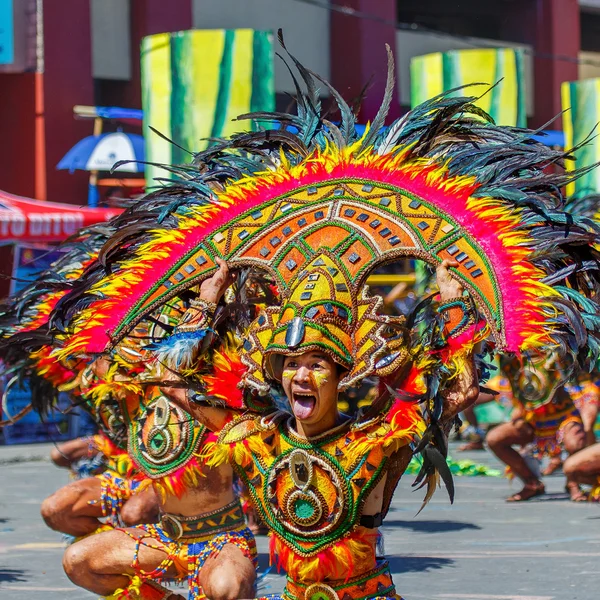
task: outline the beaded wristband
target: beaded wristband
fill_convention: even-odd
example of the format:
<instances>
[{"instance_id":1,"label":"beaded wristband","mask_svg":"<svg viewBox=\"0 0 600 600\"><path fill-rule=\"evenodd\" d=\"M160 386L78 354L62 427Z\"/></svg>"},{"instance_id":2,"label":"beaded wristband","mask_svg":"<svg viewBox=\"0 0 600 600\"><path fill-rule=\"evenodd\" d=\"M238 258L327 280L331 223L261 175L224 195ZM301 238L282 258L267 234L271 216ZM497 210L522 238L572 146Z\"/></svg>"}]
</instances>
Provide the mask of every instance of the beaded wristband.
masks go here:
<instances>
[{"instance_id":1,"label":"beaded wristband","mask_svg":"<svg viewBox=\"0 0 600 600\"><path fill-rule=\"evenodd\" d=\"M217 308L217 304L200 298L196 298L189 301L190 306L201 310L206 311L212 314L214 314Z\"/></svg>"},{"instance_id":2,"label":"beaded wristband","mask_svg":"<svg viewBox=\"0 0 600 600\"><path fill-rule=\"evenodd\" d=\"M446 339L450 337L457 337L471 326L475 324L476 319L471 300L468 296L463 296L444 301L438 308L438 312L444 321L444 336Z\"/></svg>"}]
</instances>

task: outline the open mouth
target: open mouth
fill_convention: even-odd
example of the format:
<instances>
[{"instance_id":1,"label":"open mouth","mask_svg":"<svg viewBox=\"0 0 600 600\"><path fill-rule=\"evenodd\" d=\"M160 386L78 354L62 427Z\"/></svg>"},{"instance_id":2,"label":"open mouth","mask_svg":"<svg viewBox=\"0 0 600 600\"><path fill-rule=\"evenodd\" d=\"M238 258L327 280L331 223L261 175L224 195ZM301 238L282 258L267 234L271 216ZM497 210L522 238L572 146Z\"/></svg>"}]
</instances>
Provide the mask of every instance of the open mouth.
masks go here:
<instances>
[{"instance_id":1,"label":"open mouth","mask_svg":"<svg viewBox=\"0 0 600 600\"><path fill-rule=\"evenodd\" d=\"M292 408L295 416L299 419L308 419L312 414L316 405L316 397L314 394L304 393L296 393L298 392L292 394L293 398L293 404Z\"/></svg>"}]
</instances>

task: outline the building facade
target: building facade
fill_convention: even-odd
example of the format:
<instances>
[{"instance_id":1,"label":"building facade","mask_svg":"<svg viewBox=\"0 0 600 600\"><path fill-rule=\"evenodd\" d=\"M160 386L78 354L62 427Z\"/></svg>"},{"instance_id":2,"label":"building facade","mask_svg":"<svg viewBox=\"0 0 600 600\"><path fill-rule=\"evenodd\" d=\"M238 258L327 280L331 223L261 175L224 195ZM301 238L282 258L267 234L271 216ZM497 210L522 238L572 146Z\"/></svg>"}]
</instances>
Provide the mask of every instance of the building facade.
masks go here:
<instances>
[{"instance_id":1,"label":"building facade","mask_svg":"<svg viewBox=\"0 0 600 600\"><path fill-rule=\"evenodd\" d=\"M13 193L44 199L84 204L87 192L87 174L56 171L56 163L75 142L91 133L89 122L74 120L72 108L77 104L141 107L140 66L140 42L144 36L160 32L199 28L234 28L283 29L288 47L304 64L328 78L349 100L363 98L360 120L371 119L379 106L385 81L385 42L395 51L398 83L392 116L400 115L410 102L409 64L412 57L430 52L489 46L521 46L527 51L527 101L529 124L536 128L561 112L560 83L600 75L600 0L351 0L126 0L0 0L0 19L12 13L11 37L0 31L13 47L0 55L0 107L0 188ZM276 65L276 88L280 108L289 103L290 81L283 64Z\"/></svg>"}]
</instances>

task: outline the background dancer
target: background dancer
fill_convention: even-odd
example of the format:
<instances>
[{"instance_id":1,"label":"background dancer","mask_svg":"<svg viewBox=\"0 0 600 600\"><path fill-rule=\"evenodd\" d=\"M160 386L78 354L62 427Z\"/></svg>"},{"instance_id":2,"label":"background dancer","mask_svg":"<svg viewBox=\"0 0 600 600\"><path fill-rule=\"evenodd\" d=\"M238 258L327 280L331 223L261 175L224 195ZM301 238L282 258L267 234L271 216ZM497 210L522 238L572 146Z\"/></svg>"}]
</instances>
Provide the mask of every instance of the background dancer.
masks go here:
<instances>
[{"instance_id":1,"label":"background dancer","mask_svg":"<svg viewBox=\"0 0 600 600\"><path fill-rule=\"evenodd\" d=\"M513 397L519 406L511 422L502 424L491 430L486 437L486 441L491 451L509 467L511 471L524 482L524 488L510 497L506 501L515 502L525 501L545 493L545 486L528 464L526 460L513 446L518 445L523 447L529 444L534 444L534 456L539 459L544 456L559 458L563 449L569 454L573 454L585 447L586 441L585 434L581 418L571 398L565 389L566 376L556 356L540 356L521 366L518 360L503 361L502 367L511 385ZM582 499L582 495L576 482L568 481L566 488L574 502Z\"/></svg>"},{"instance_id":2,"label":"background dancer","mask_svg":"<svg viewBox=\"0 0 600 600\"><path fill-rule=\"evenodd\" d=\"M129 367L113 374L115 393L122 386L127 428L129 458L142 477L151 483L158 498L160 517L151 524L103 532L75 543L65 553L63 565L69 578L80 587L113 598L183 598L160 585L165 581L185 582L188 588L187 599L194 600L205 597L220 600L253 597L256 549L252 534L246 525L240 501L234 496L232 467L206 468L202 459L207 433L188 413L171 404L157 388L144 383L149 380L161 380L160 367L136 342L136 353L129 344L128 353L120 352L121 363ZM170 305L156 320L160 323L174 323L183 314L178 305ZM143 336L138 327L137 336L147 342L155 337L152 330L163 328L154 326ZM108 361L103 361L104 368L96 371L99 376L105 377Z\"/></svg>"}]
</instances>

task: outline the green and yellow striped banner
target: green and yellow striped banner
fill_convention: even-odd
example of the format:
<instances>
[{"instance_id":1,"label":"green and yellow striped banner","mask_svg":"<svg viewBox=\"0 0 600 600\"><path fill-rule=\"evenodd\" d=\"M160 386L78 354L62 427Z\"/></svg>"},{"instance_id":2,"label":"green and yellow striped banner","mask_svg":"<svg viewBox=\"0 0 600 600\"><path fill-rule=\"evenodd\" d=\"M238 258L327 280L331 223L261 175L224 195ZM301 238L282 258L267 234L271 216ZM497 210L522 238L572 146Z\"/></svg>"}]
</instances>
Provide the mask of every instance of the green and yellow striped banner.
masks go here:
<instances>
[{"instance_id":1,"label":"green and yellow striped banner","mask_svg":"<svg viewBox=\"0 0 600 600\"><path fill-rule=\"evenodd\" d=\"M505 48L496 49L470 49L436 53L415 57L411 61L411 104L413 108L419 104L445 91L472 83L498 84L475 103L490 114L498 125L526 127L526 101L523 51L519 49ZM454 95L481 95L486 90L482 86L458 91Z\"/></svg>"},{"instance_id":2,"label":"green and yellow striped banner","mask_svg":"<svg viewBox=\"0 0 600 600\"><path fill-rule=\"evenodd\" d=\"M141 64L142 82L142 100L144 112L144 132L147 162L163 164L181 164L191 161L191 155L152 132L149 125L185 149L195 152L205 149L210 142L208 138L225 137L253 126L250 122L232 120L239 115L253 111L273 110L275 105L273 36L271 32L241 29L237 30L196 30L152 35L143 39ZM146 165L146 180L151 187L156 177L167 178L171 176L166 170Z\"/></svg>"},{"instance_id":3,"label":"green and yellow striped banner","mask_svg":"<svg viewBox=\"0 0 600 600\"><path fill-rule=\"evenodd\" d=\"M588 139L588 143L575 152L576 161L566 161L566 166L568 170L590 166L600 161L600 139L597 134L590 136L600 120L600 77L572 82L563 82L562 87L562 108L566 111L562 116L565 139L565 150L568 150ZM593 169L567 186L567 195L585 195L600 192L600 169Z\"/></svg>"}]
</instances>

